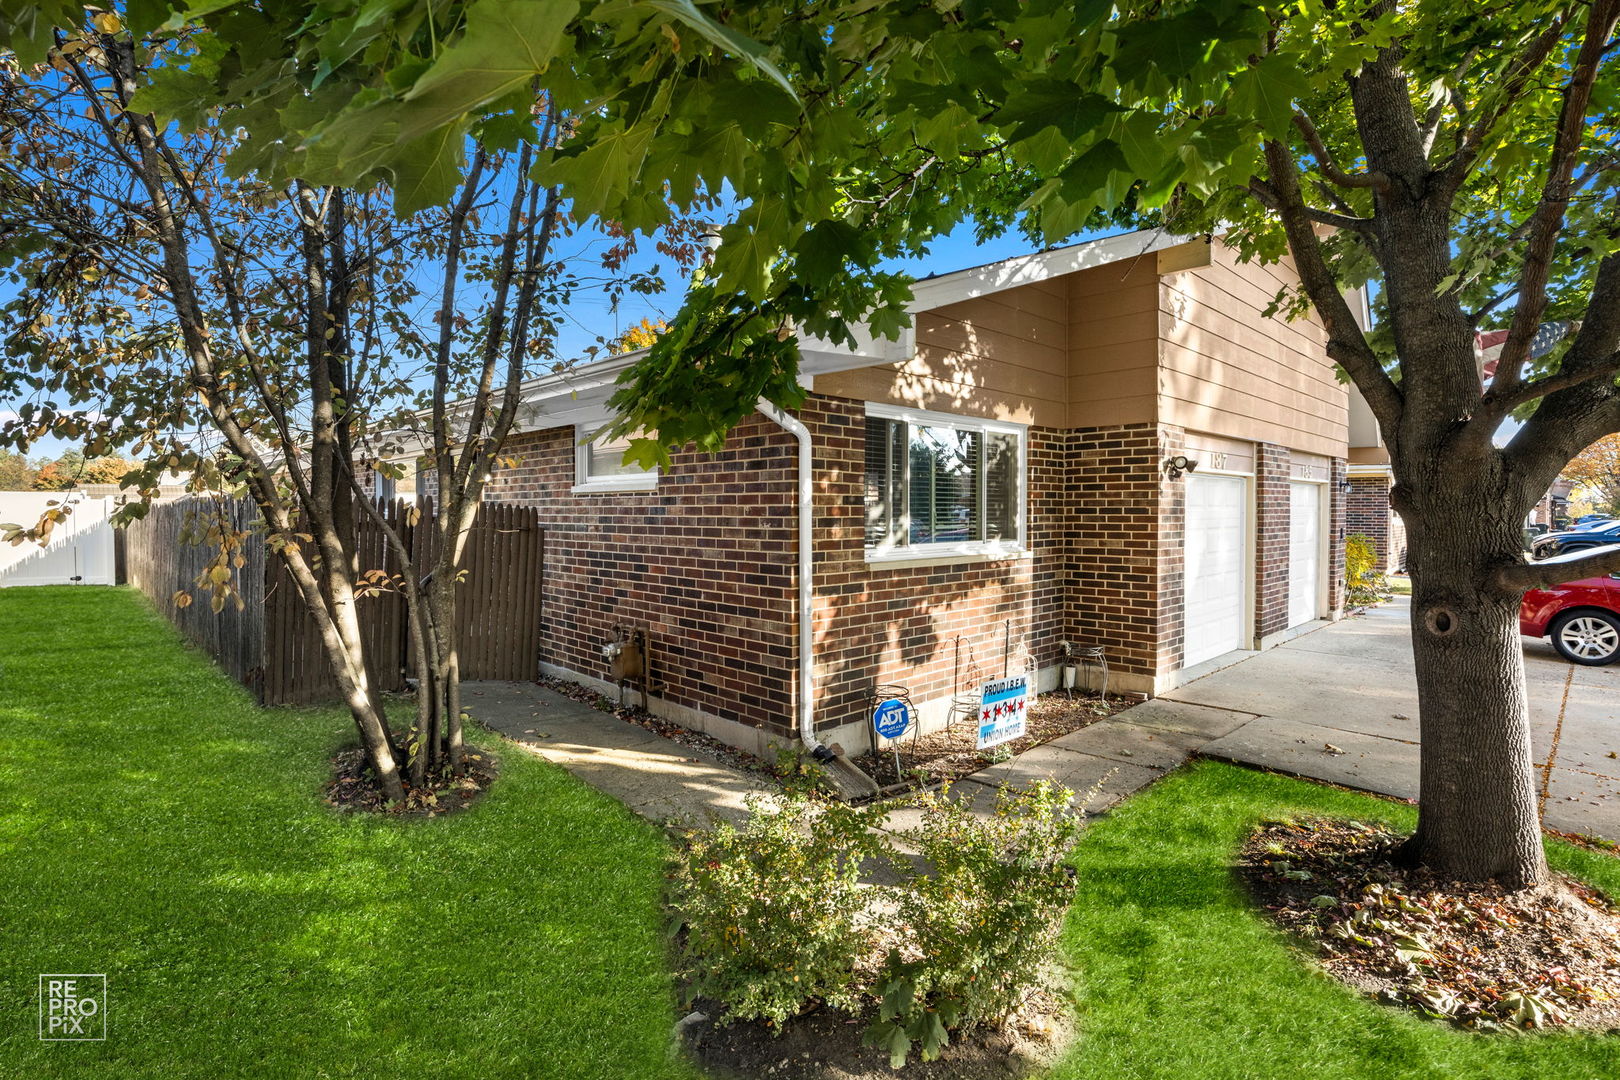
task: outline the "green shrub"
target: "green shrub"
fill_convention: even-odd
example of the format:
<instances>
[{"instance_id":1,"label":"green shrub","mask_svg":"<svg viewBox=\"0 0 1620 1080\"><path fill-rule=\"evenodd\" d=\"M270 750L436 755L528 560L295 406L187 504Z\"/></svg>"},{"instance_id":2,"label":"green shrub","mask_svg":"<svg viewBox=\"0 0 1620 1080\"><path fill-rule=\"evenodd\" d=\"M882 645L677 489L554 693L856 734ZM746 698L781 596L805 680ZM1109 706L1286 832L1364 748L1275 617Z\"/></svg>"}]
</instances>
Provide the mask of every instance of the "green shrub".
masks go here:
<instances>
[{"instance_id":1,"label":"green shrub","mask_svg":"<svg viewBox=\"0 0 1620 1080\"><path fill-rule=\"evenodd\" d=\"M1041 781L1025 793L1002 789L993 815L983 820L944 794L922 794L907 804L922 811L918 825L894 834L877 829L892 806L879 804L857 809L796 789L769 806L757 804L742 830L725 824L692 837L676 871L676 903L687 929L682 966L694 990L725 1005L727 1019L765 1019L778 1027L817 1000L854 1015L876 1000L879 1018L867 1030L867 1042L886 1048L898 1068L916 1047L927 1061L937 1056L952 1032L1003 1019L1042 983L1074 885L1066 859L1081 826L1070 790ZM863 886L857 883L863 865L893 867L898 884Z\"/></svg>"},{"instance_id":2,"label":"green shrub","mask_svg":"<svg viewBox=\"0 0 1620 1080\"><path fill-rule=\"evenodd\" d=\"M858 1007L857 965L874 950L873 933L861 921L860 863L876 850L865 812L798 792L782 797L774 809L752 799L750 819L740 830L726 823L691 837L674 877L686 934L683 968L695 991L725 1004L730 1019L765 1019L778 1026L817 999L844 1010Z\"/></svg>"},{"instance_id":3,"label":"green shrub","mask_svg":"<svg viewBox=\"0 0 1620 1080\"><path fill-rule=\"evenodd\" d=\"M1345 555L1347 602L1352 606L1367 606L1381 602L1388 588L1384 575L1378 571L1376 545L1371 538L1363 534L1352 534L1345 539Z\"/></svg>"},{"instance_id":4,"label":"green shrub","mask_svg":"<svg viewBox=\"0 0 1620 1080\"><path fill-rule=\"evenodd\" d=\"M892 945L876 986L882 1000L879 1019L867 1029L866 1042L886 1048L898 1069L915 1045L925 1061L935 1059L953 1031L1002 1021L1044 981L1074 886L1073 871L1064 861L1077 840L1082 821L1072 809L1073 792L1042 780L1026 791L999 790L993 817L976 817L964 803L928 793L914 801L922 811L921 824L900 834L919 853L924 866L913 869L896 891L900 939Z\"/></svg>"}]
</instances>

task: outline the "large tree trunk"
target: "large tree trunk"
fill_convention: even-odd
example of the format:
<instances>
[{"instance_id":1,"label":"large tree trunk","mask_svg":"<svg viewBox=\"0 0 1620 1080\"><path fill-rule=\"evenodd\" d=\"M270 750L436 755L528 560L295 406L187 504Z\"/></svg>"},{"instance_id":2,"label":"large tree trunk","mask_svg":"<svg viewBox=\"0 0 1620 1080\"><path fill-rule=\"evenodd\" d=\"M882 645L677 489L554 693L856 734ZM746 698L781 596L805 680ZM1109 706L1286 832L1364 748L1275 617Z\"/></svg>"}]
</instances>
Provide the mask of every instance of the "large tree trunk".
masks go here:
<instances>
[{"instance_id":1,"label":"large tree trunk","mask_svg":"<svg viewBox=\"0 0 1620 1080\"><path fill-rule=\"evenodd\" d=\"M1494 879L1509 888L1531 887L1544 879L1546 868L1540 833L1522 646L1518 628L1520 597L1493 583L1499 567L1519 560L1522 543L1519 521L1510 516L1500 491L1489 497L1459 474L1459 469L1436 469L1428 478L1426 497L1408 500L1403 512L1408 528L1409 564L1413 587L1411 622L1420 711L1421 761L1419 825L1407 853L1438 873L1462 880Z\"/></svg>"}]
</instances>

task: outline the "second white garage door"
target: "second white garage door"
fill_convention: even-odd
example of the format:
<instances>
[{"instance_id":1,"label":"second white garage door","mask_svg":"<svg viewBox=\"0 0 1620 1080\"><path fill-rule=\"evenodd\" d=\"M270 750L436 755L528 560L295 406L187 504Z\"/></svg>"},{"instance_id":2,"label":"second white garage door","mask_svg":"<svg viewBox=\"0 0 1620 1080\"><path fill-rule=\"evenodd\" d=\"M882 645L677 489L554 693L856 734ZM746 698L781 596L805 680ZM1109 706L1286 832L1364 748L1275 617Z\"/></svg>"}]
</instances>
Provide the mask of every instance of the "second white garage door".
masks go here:
<instances>
[{"instance_id":1,"label":"second white garage door","mask_svg":"<svg viewBox=\"0 0 1620 1080\"><path fill-rule=\"evenodd\" d=\"M1248 515L1248 483L1239 477L1195 473L1187 477L1186 501L1184 666L1190 666L1246 646L1246 603Z\"/></svg>"},{"instance_id":2,"label":"second white garage door","mask_svg":"<svg viewBox=\"0 0 1620 1080\"><path fill-rule=\"evenodd\" d=\"M1324 563L1322 537L1322 495L1325 487L1321 484L1292 482L1290 488L1289 598L1288 621L1290 627L1317 619L1320 615Z\"/></svg>"}]
</instances>

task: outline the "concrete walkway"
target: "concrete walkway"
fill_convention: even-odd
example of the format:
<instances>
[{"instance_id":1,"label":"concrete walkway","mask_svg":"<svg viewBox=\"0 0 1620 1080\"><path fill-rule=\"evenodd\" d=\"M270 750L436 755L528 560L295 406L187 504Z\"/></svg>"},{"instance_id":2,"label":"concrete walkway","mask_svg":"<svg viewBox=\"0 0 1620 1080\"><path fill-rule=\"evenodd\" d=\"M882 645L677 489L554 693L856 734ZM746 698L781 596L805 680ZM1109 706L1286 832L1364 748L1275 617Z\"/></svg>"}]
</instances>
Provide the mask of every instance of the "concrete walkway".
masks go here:
<instances>
[{"instance_id":1,"label":"concrete walkway","mask_svg":"<svg viewBox=\"0 0 1620 1080\"><path fill-rule=\"evenodd\" d=\"M1005 783L1020 787L1038 779L1050 779L1083 794L1097 786L1097 792L1083 807L1093 814L1107 809L1188 760L1204 745L1229 733L1252 718L1194 704L1154 699L1064 736L1021 753L1007 761L964 777L956 786L956 795L970 800L976 808L991 806L991 793Z\"/></svg>"},{"instance_id":2,"label":"concrete walkway","mask_svg":"<svg viewBox=\"0 0 1620 1080\"><path fill-rule=\"evenodd\" d=\"M681 744L536 684L511 682L475 682L463 684L463 706L475 719L530 752L562 766L592 786L618 800L638 814L665 826L694 827L723 819L738 822L747 817L745 798L752 793L768 794L774 790L758 778L718 760L702 750Z\"/></svg>"},{"instance_id":3,"label":"concrete walkway","mask_svg":"<svg viewBox=\"0 0 1620 1080\"><path fill-rule=\"evenodd\" d=\"M988 811L998 786L1049 778L1082 793L1101 785L1085 809L1101 812L1198 754L1405 798L1418 796L1417 705L1405 603L1399 602L1309 633L1202 677L1177 690L968 776L956 785L954 795ZM525 683L471 683L463 689L466 706L476 719L661 824L688 826L746 817L745 797L775 790L766 781L711 756L539 686ZM1620 665L1594 669L1565 663L1545 642L1525 642L1537 769L1542 769L1558 731L1558 749L1551 768L1546 820L1553 828L1620 840ZM904 826L907 812L899 811L891 823Z\"/></svg>"},{"instance_id":4,"label":"concrete walkway","mask_svg":"<svg viewBox=\"0 0 1620 1080\"><path fill-rule=\"evenodd\" d=\"M527 751L558 764L650 820L675 828L693 827L722 819L738 822L747 816L745 801L750 794L772 794L774 786L699 749L678 743L539 685L513 682L472 682L463 685L463 705L475 719ZM1082 793L1102 784L1086 808L1094 812L1107 808L1187 760L1194 750L1248 720L1224 710L1161 700L1149 702L969 776L956 786L954 795L987 812L993 805L993 792L1006 781L1019 786L1039 778L1050 778ZM903 810L890 825L904 825Z\"/></svg>"},{"instance_id":5,"label":"concrete walkway","mask_svg":"<svg viewBox=\"0 0 1620 1080\"><path fill-rule=\"evenodd\" d=\"M1183 686L1160 699L1229 711L1244 722L1199 749L1207 755L1404 798L1418 797L1418 715L1407 606L1404 599L1322 629ZM1546 823L1553 828L1620 840L1620 666L1587 667L1566 663L1545 641L1524 640L1533 742L1538 772L1544 769L1558 731L1545 814Z\"/></svg>"}]
</instances>

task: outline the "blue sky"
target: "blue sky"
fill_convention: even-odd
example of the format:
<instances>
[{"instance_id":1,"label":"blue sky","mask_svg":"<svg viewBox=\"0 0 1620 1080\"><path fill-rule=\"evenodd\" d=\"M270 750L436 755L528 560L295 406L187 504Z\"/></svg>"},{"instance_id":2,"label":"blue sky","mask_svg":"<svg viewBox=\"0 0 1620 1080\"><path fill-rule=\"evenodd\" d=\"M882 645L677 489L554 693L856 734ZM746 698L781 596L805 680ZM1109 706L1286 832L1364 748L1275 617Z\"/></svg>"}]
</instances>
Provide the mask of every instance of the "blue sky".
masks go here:
<instances>
[{"instance_id":1,"label":"blue sky","mask_svg":"<svg viewBox=\"0 0 1620 1080\"><path fill-rule=\"evenodd\" d=\"M615 312L604 292L576 300L570 309L570 324L559 338L559 358L581 357L598 336L610 338L645 317L651 320L672 318L680 306L682 292L677 282L671 281L671 288L656 296L626 295ZM945 272L1033 252L1038 248L1014 231L979 244L974 238L972 222L966 222L948 235L933 242L928 257L905 260L892 260L883 265L885 269L906 271L918 277ZM635 268L646 269L658 262L667 279L673 268L668 260L637 255Z\"/></svg>"},{"instance_id":2,"label":"blue sky","mask_svg":"<svg viewBox=\"0 0 1620 1080\"><path fill-rule=\"evenodd\" d=\"M647 251L634 256L628 269L647 270L658 264L669 287L661 294L646 296L626 292L615 309L605 289L577 292L566 310L565 324L558 341L558 359L580 358L600 338L610 338L645 319L672 318L679 308L685 284L670 260L657 255L648 244ZM1036 251L1035 246L1014 231L980 244L975 241L971 221L932 243L930 256L890 262L885 268L910 272L918 277L940 273ZM39 441L30 452L30 457L53 458L74 445L54 437ZM587 229L575 234L576 248L592 253L607 245L607 240L590 240ZM0 398L0 417L19 403Z\"/></svg>"}]
</instances>

